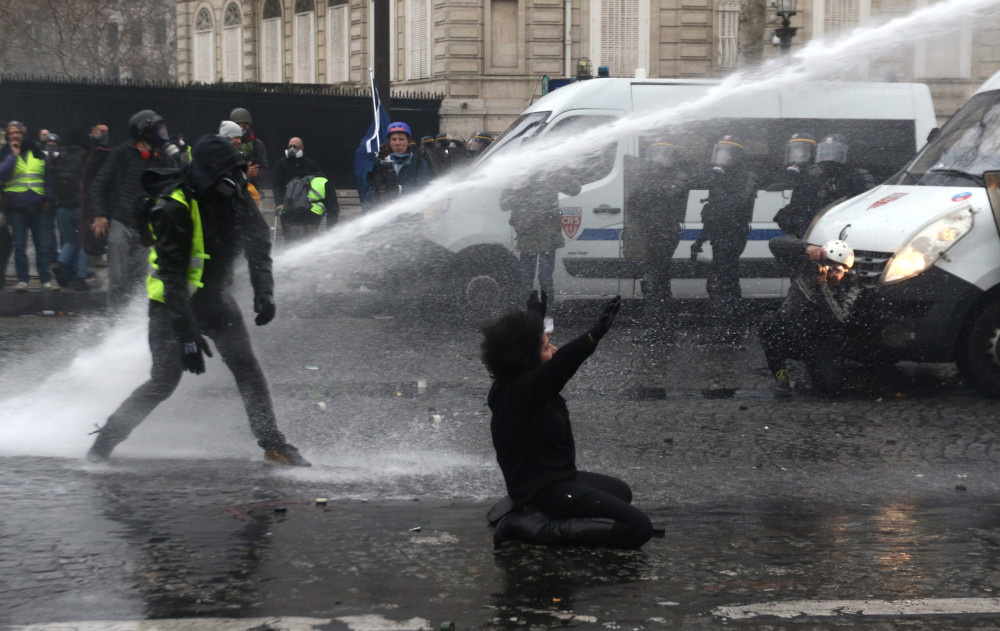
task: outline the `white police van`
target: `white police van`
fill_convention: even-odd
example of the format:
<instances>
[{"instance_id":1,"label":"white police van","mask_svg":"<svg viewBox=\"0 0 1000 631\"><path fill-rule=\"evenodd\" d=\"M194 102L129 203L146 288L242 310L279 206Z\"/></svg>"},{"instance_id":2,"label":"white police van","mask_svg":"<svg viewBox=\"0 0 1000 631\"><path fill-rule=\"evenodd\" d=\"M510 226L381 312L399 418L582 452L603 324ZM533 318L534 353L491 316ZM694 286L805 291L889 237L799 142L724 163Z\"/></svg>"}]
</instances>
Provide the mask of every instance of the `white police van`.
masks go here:
<instances>
[{"instance_id":1,"label":"white police van","mask_svg":"<svg viewBox=\"0 0 1000 631\"><path fill-rule=\"evenodd\" d=\"M934 362L956 362L964 377L985 392L1000 396L1000 171L1000 72L988 80L911 162L879 188L828 209L815 220L806 238L814 244L841 237L855 248L856 264L866 288L855 305L854 322L857 334L895 359Z\"/></svg>"},{"instance_id":2,"label":"white police van","mask_svg":"<svg viewBox=\"0 0 1000 631\"><path fill-rule=\"evenodd\" d=\"M882 181L911 159L936 124L929 91L924 84L835 82L807 84L725 98L700 120L672 133L670 141L680 146L688 159L691 186L681 244L675 253L673 291L675 298L704 297L709 266L706 260L690 261L690 245L699 233L702 202L707 196L711 170L707 163L714 143L726 133L739 136L762 183L756 201L749 244L741 261L742 286L745 297L777 297L786 293L788 282L774 265L766 241L780 233L772 220L777 210L787 203L791 188L783 164L785 144L793 133L808 133L818 139L829 133L843 133L851 141L851 160ZM558 299L619 294L626 298L639 297L640 264L629 245L631 214L625 204L629 167L659 135L629 137L607 145L588 165L580 195L560 197L566 246L557 251L555 284ZM484 153L471 168L490 168L491 159L522 144L525 139L544 143L546 135L598 126L619 117L657 111L702 97L718 80L652 80L605 78L572 83L534 102ZM503 300L516 295L518 272L515 236L508 222L510 214L499 210L500 189L477 191L475 195L450 200L446 209L428 214L421 231L436 251L450 259L444 263L459 300Z\"/></svg>"}]
</instances>

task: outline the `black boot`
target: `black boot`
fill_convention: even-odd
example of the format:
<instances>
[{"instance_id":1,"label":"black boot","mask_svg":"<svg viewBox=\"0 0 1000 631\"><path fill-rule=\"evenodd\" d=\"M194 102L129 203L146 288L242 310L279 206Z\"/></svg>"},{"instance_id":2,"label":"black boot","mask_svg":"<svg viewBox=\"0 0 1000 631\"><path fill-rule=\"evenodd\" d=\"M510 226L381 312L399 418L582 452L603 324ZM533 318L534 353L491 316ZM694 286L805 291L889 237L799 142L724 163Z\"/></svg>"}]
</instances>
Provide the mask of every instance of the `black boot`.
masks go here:
<instances>
[{"instance_id":1,"label":"black boot","mask_svg":"<svg viewBox=\"0 0 1000 631\"><path fill-rule=\"evenodd\" d=\"M509 513L498 522L494 536L494 545L499 546L508 541L515 540L535 544L555 546L589 546L598 547L609 546L611 542L611 535L615 522L612 518L599 518L552 519L540 511Z\"/></svg>"},{"instance_id":2,"label":"black boot","mask_svg":"<svg viewBox=\"0 0 1000 631\"><path fill-rule=\"evenodd\" d=\"M86 455L87 460L92 463L99 464L107 461L115 447L127 437L128 433L122 435L121 432L107 431L110 423L106 423L104 427L97 430L97 437L94 443Z\"/></svg>"}]
</instances>

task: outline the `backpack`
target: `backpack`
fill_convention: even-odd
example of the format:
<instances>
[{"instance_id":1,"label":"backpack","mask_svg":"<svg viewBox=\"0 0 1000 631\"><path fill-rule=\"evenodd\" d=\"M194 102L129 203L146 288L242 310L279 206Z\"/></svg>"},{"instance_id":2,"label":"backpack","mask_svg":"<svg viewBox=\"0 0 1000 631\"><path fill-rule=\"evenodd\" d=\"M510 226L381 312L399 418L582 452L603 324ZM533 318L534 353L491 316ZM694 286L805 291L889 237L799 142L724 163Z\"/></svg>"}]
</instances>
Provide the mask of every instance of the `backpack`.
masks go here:
<instances>
[{"instance_id":1,"label":"backpack","mask_svg":"<svg viewBox=\"0 0 1000 631\"><path fill-rule=\"evenodd\" d=\"M282 215L310 213L312 204L319 200L314 200L309 197L309 193L311 189L311 182L315 175L306 175L292 179L287 186L283 202Z\"/></svg>"}]
</instances>

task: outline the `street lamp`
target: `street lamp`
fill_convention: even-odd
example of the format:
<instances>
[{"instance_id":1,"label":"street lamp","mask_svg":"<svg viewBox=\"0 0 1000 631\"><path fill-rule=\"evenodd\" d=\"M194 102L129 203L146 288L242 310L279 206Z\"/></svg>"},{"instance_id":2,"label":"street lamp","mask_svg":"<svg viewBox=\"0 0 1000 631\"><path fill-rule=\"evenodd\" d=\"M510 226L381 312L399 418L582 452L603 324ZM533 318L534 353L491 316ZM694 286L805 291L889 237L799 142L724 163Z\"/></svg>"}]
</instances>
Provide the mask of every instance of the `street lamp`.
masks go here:
<instances>
[{"instance_id":1,"label":"street lamp","mask_svg":"<svg viewBox=\"0 0 1000 631\"><path fill-rule=\"evenodd\" d=\"M796 8L797 0L774 0L772 4L782 21L782 27L775 29L774 33L780 44L781 49L781 54L786 54L790 51L792 38L795 36L798 28L790 26L790 18L797 13Z\"/></svg>"}]
</instances>

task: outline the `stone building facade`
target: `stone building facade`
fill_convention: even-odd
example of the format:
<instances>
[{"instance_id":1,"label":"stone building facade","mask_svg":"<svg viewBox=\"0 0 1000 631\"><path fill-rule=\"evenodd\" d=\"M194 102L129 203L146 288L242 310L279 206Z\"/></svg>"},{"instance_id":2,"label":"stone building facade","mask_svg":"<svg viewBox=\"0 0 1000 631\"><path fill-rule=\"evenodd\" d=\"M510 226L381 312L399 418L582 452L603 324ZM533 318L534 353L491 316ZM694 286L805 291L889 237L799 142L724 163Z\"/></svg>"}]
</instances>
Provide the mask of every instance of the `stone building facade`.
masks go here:
<instances>
[{"instance_id":1,"label":"stone building facade","mask_svg":"<svg viewBox=\"0 0 1000 631\"><path fill-rule=\"evenodd\" d=\"M780 23L773 9L741 0L385 0L390 2L391 79L394 91L444 94L441 110L442 130L467 137L480 130L501 131L534 99L542 95L542 78L575 76L578 60L588 57L596 74L598 66L607 66L611 76L686 77L720 77L751 61L780 54L772 42L773 29ZM372 64L373 0L177 0L178 72L179 81L285 82L322 84L365 89ZM994 35L1000 23L971 22L956 34L902 45L894 56L874 60L855 70L855 78L925 82L931 85L939 117L945 119L987 78L1000 68L1000 44ZM931 0L802 0L791 24L799 29L792 48L821 36L831 36L864 24L906 14L927 4Z\"/></svg>"}]
</instances>

